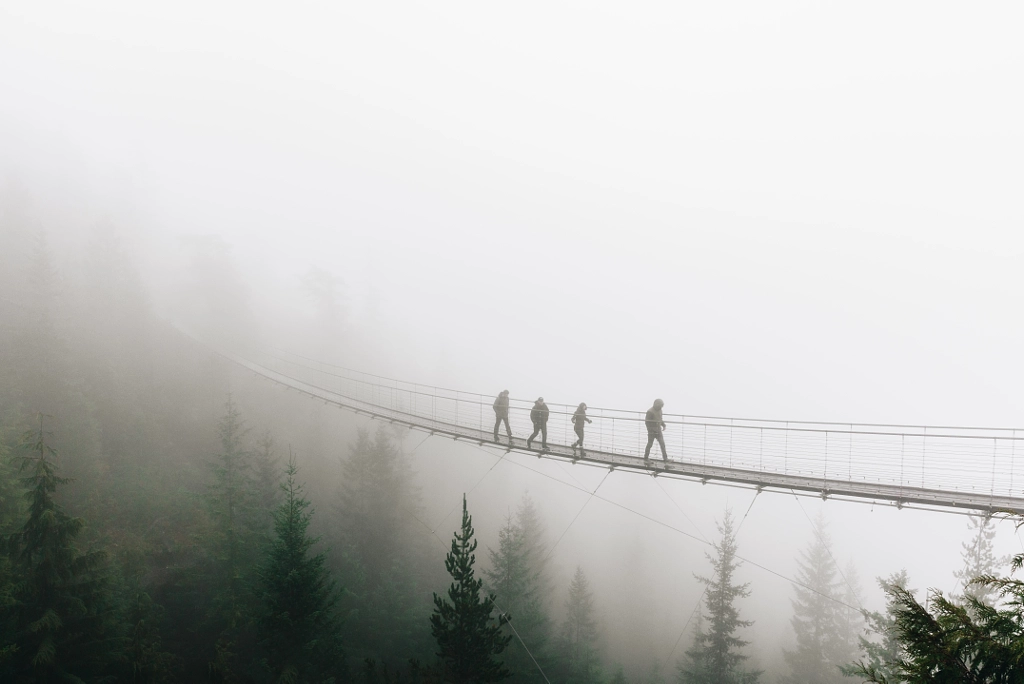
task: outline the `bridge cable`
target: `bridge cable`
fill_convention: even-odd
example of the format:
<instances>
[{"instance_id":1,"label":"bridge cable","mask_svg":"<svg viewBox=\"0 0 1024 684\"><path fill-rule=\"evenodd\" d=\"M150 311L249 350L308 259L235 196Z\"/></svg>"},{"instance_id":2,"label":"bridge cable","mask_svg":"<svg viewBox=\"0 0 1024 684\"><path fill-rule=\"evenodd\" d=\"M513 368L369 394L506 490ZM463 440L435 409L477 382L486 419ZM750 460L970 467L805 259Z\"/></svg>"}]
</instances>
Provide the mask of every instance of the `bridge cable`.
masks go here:
<instances>
[{"instance_id":1,"label":"bridge cable","mask_svg":"<svg viewBox=\"0 0 1024 684\"><path fill-rule=\"evenodd\" d=\"M829 600L846 606L852 609L859 610L857 607L848 604L841 600L818 591L807 585L761 564L738 555L737 556L740 560L782 579L796 586L800 586ZM685 531L639 512L624 505L602 496L597 495L596 490L593 492L588 492L592 496L612 505L623 509L657 524L668 528L678 533L705 544L709 543ZM281 376L317 389L328 391L323 388L316 386L286 375L274 372ZM564 485L569 486L582 491L588 491L583 488L576 486L556 478L551 478ZM550 478L550 475L547 475L514 461L508 461L514 464ZM308 395L314 398L324 399L324 398L304 390L299 390L300 392ZM371 414L368 416L372 420L382 420L387 419L382 416L378 416ZM254 371L257 375L261 375L280 384L283 384L264 374ZM334 402L342 408L351 408L336 401ZM478 486L490 471L488 471L474 487ZM492 466L491 471L502 460L503 456ZM509 453L509 450L503 449L504 453ZM476 445L470 444L472 446L482 449ZM225 356L229 360L235 361L229 357ZM451 511L445 518L451 515ZM442 524L444 519L438 525Z\"/></svg>"},{"instance_id":2,"label":"bridge cable","mask_svg":"<svg viewBox=\"0 0 1024 684\"><path fill-rule=\"evenodd\" d=\"M596 498L634 514L706 545L714 546L711 542L697 537L681 529L635 510L627 506L597 494L598 491L613 470L609 469L596 488L591 492L581 487L544 473L526 465L510 459L508 462L564 485L582 491L586 492L590 495L587 500L577 513L570 524L552 547L545 561L550 558L555 548L578 518L591 499ZM855 610L863 610L849 604L842 600L819 591L799 581L737 554L736 558L755 567L786 581L795 586L799 586L828 600ZM706 585L697 603L668 657L673 655L686 629L700 605L707 588ZM550 683L537 661L516 630L512 628L514 633L537 667L548 684ZM436 533L436 527L432 529L410 511L410 515L433 535L447 552L448 548ZM474 490L503 459L505 454L512 452L506 450L477 483L473 486ZM737 534L748 516L757 497L760 492L757 491L737 528ZM478 445L466 442L470 446L486 453L486 449ZM452 512L449 512L437 527L443 523ZM429 433L420 444L433 435ZM501 609L495 604L495 608ZM508 626L512 627L510 621Z\"/></svg>"},{"instance_id":3,"label":"bridge cable","mask_svg":"<svg viewBox=\"0 0 1024 684\"><path fill-rule=\"evenodd\" d=\"M698 532L705 541L709 541L705 535L701 531L699 527L695 524L678 504L669 494L665 488L658 482L657 478L654 478L655 483L683 516Z\"/></svg>"},{"instance_id":4,"label":"bridge cable","mask_svg":"<svg viewBox=\"0 0 1024 684\"><path fill-rule=\"evenodd\" d=\"M335 394L344 398L347 399L349 398L345 395L338 394L331 390L311 384L305 381L302 381L289 375L280 373L276 371L273 371L275 375L277 375L283 378L297 382L307 386L315 390L320 390L325 391L331 394ZM347 408L351 410L355 410L357 413L361 413L365 411L365 409L360 409L353 406L349 406L343 403L336 400L332 400L309 391L300 389L296 386L295 388L301 392L307 394L312 397L321 399L330 403L335 403L343 408ZM915 434L911 435L907 433L883 433L865 432L862 434L884 434L891 437L899 436L904 439L907 436L921 436ZM247 364L242 362L237 359L214 350L218 354L233 362L238 363L244 367L249 368ZM287 387L292 386L279 380L278 380L256 370L253 371L258 375L262 375L267 378L284 385ZM976 436L979 438L988 439L992 438L986 437ZM860 431L851 430L851 434ZM1012 439L1024 439L1024 438L1014 438L1012 437L1008 439ZM958 436L961 437L967 437L969 436L963 435ZM387 419L386 415L380 417ZM809 430L812 432L819 431L817 430ZM394 411L394 409L390 409L388 410ZM950 511L942 511L945 512L952 512ZM354 401L361 401L359 400L353 400ZM803 431L809 431L807 430L800 430ZM399 413L403 413L401 410ZM394 420L392 417L392 423ZM1002 439L1006 439L1008 438L1000 438ZM772 428L766 428L769 429L774 429ZM375 415L371 413L370 415ZM730 434L732 431L730 429ZM902 481L901 486L902 488Z\"/></svg>"},{"instance_id":5,"label":"bridge cable","mask_svg":"<svg viewBox=\"0 0 1024 684\"><path fill-rule=\"evenodd\" d=\"M495 462L479 479L465 494L467 496L472 493L503 460L506 454L502 454ZM432 533L444 523L455 511L458 507L458 503L439 522L432 531ZM431 436L428 432L427 437Z\"/></svg>"},{"instance_id":6,"label":"bridge cable","mask_svg":"<svg viewBox=\"0 0 1024 684\"><path fill-rule=\"evenodd\" d=\"M365 413L371 419L388 420L395 423L394 419L383 415L371 413L366 413L366 410L352 406L335 399L331 399L286 383L263 372L249 368L243 364L240 365L250 370L258 377L262 377L282 386L286 389L292 388L297 389L300 393L308 395L312 398L319 399L337 406L342 409L349 410L361 415ZM959 515L975 515L973 513L944 509L936 512ZM309 384L289 376L275 372L275 374L287 379L304 384ZM407 421L399 421L404 422L411 427L417 429L428 429L421 426L416 425ZM335 392L312 385L308 385L314 389L320 389L334 394ZM221 354L224 358L235 363L241 363L236 360ZM872 501L872 506L880 503L877 499ZM935 509L929 508L922 508L921 510L935 511ZM672 472L667 475L672 477ZM723 486L730 486L723 483Z\"/></svg>"},{"instance_id":7,"label":"bridge cable","mask_svg":"<svg viewBox=\"0 0 1024 684\"><path fill-rule=\"evenodd\" d=\"M710 545L710 543L686 531L638 511L618 502L596 493L596 489L593 493L585 489L537 470L519 462L509 459L507 462L553 480L565 486L588 493L594 498L627 511L633 514L705 545ZM786 581L791 584L801 587L830 601L858 611L859 608L815 589L799 581L750 559L737 554L736 558L750 565ZM468 442L463 443L477 449L484 450L484 447Z\"/></svg>"},{"instance_id":8,"label":"bridge cable","mask_svg":"<svg viewBox=\"0 0 1024 684\"><path fill-rule=\"evenodd\" d=\"M609 469L579 510L575 516L550 549L548 553L541 563L545 563L550 559L553 554L555 549L563 538L579 517L613 470Z\"/></svg>"}]
</instances>

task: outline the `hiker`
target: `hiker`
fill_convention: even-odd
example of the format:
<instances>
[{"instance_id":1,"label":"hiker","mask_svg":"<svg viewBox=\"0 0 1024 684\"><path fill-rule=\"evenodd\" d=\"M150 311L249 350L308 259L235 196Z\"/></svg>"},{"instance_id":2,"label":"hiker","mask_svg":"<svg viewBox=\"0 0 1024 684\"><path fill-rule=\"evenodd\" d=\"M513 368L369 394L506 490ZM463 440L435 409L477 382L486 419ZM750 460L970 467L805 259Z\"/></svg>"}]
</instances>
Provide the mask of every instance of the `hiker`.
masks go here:
<instances>
[{"instance_id":1,"label":"hiker","mask_svg":"<svg viewBox=\"0 0 1024 684\"><path fill-rule=\"evenodd\" d=\"M574 425L575 434L579 437L577 441L573 443L572 447L575 455L577 446L579 447L581 456L585 456L585 451L583 450L584 432L584 423L593 423L586 415L587 405L584 403L580 403L571 420Z\"/></svg>"},{"instance_id":2,"label":"hiker","mask_svg":"<svg viewBox=\"0 0 1024 684\"><path fill-rule=\"evenodd\" d=\"M498 432L500 424L504 422L506 432L510 445L512 441L512 432L509 423L509 390L503 390L497 397L493 404L493 408L495 413L496 418L494 426L493 441L498 442Z\"/></svg>"},{"instance_id":3,"label":"hiker","mask_svg":"<svg viewBox=\"0 0 1024 684\"><path fill-rule=\"evenodd\" d=\"M646 412L645 421L648 434L648 440L644 456L644 460L649 460L651 448L655 439L659 442L664 461L668 461L663 431L666 427L662 414L662 409L664 402L660 399L656 399L651 409Z\"/></svg>"},{"instance_id":4,"label":"hiker","mask_svg":"<svg viewBox=\"0 0 1024 684\"><path fill-rule=\"evenodd\" d=\"M533 432L527 440L527 448L531 448L533 439L537 437L538 433L542 435L542 450L548 450L547 439L547 423L549 415L549 410L544 401L543 397L539 397L532 408L530 413L530 417L534 428Z\"/></svg>"}]
</instances>

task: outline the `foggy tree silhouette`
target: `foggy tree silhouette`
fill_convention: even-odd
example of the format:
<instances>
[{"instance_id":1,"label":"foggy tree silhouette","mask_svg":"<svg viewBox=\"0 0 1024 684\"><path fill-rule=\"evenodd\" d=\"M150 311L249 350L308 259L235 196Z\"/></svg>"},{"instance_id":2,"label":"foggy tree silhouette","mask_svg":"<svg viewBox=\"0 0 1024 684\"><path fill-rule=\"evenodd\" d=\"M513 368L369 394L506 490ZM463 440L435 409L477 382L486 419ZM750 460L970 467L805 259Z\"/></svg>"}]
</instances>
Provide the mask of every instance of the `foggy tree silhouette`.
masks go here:
<instances>
[{"instance_id":1,"label":"foggy tree silhouette","mask_svg":"<svg viewBox=\"0 0 1024 684\"><path fill-rule=\"evenodd\" d=\"M264 654L264 664L275 682L332 682L343 678L345 670L344 655L339 639L340 621L336 613L340 593L326 566L326 555L322 552L313 554L312 548L319 540L307 534L313 513L296 478L298 470L293 456L285 467L285 480L280 486L284 498L274 513L274 537L263 565L257 569L257 592L260 603L260 649Z\"/></svg>"},{"instance_id":2,"label":"foggy tree silhouette","mask_svg":"<svg viewBox=\"0 0 1024 684\"><path fill-rule=\"evenodd\" d=\"M201 530L200 545L207 555L192 572L190 583L206 616L198 630L202 635L200 640L209 659L208 668L219 677L231 678L248 669L256 654L252 620L256 608L252 588L253 573L268 541L267 519L260 509L253 464L253 453L247 448L245 439L249 430L232 396L228 395L217 430L221 448L209 465L213 477L205 501L209 519L208 527Z\"/></svg>"},{"instance_id":3,"label":"foggy tree silhouette","mask_svg":"<svg viewBox=\"0 0 1024 684\"><path fill-rule=\"evenodd\" d=\"M254 497L251 455L245 448L243 441L249 430L230 394L225 405L225 412L218 426L221 448L212 465L214 481L210 488L210 512L214 525L213 535L215 560L220 569L217 576L220 591L215 601L217 611L228 627L234 628L244 621L246 578L258 551L255 547L258 541L254 523Z\"/></svg>"},{"instance_id":4,"label":"foggy tree silhouette","mask_svg":"<svg viewBox=\"0 0 1024 684\"><path fill-rule=\"evenodd\" d=\"M388 427L382 426L375 431L360 430L343 464L336 506L332 510L334 529L329 539L334 551L332 559L346 590L346 606L351 602L354 615L345 622L346 645L350 655L393 661L412 657L429 658L433 651L429 634L422 628L432 609L430 594L420 588L438 586L443 575L430 567L435 558L421 524L420 492L415 483L412 465Z\"/></svg>"},{"instance_id":5,"label":"foggy tree silhouette","mask_svg":"<svg viewBox=\"0 0 1024 684\"><path fill-rule=\"evenodd\" d=\"M740 619L736 601L750 595L749 584L735 584L734 574L740 563L736 557L737 547L731 511L727 509L722 522L717 525L721 537L719 542L713 544L715 555L705 554L714 569L711 577L695 576L705 586L704 609L701 613L692 648L686 652L688 661L680 666L678 680L679 684L751 684L757 681L761 673L757 671L745 671L740 667L747 656L738 651L750 643L734 635L738 629L752 625L752 621Z\"/></svg>"},{"instance_id":6,"label":"foggy tree silhouette","mask_svg":"<svg viewBox=\"0 0 1024 684\"><path fill-rule=\"evenodd\" d=\"M794 684L842 682L844 678L839 667L848 663L853 658L843 637L840 621L840 605L836 600L840 594L837 572L831 553L831 542L826 533L824 516L819 515L813 523L814 534L811 542L798 561L797 584L792 585L797 597L792 602L794 614L791 620L797 642L795 651L784 651L784 657L792 672L791 680Z\"/></svg>"},{"instance_id":7,"label":"foggy tree silhouette","mask_svg":"<svg viewBox=\"0 0 1024 684\"><path fill-rule=\"evenodd\" d=\"M4 611L4 622L14 625L17 649L0 671L5 681L73 681L77 678L86 679L107 673L120 648L117 618L111 598L111 584L104 551L79 552L75 544L85 524L82 519L68 515L53 497L58 487L70 481L57 475L56 452L48 443L41 415L38 429L26 433L20 446L25 453L20 468L29 473L23 479L28 507L24 524L6 539L16 581L15 602Z\"/></svg>"},{"instance_id":8,"label":"foggy tree silhouette","mask_svg":"<svg viewBox=\"0 0 1024 684\"><path fill-rule=\"evenodd\" d=\"M513 624L523 643L514 638L504 653L503 660L511 672L513 681L525 682L543 679L533 660L545 660L544 651L547 644L547 616L540 599L537 576L533 569L534 564L523 528L510 515L499 532L499 545L497 550L489 550L491 568L484 571L488 589L493 591L503 610L513 617Z\"/></svg>"},{"instance_id":9,"label":"foggy tree silhouette","mask_svg":"<svg viewBox=\"0 0 1024 684\"><path fill-rule=\"evenodd\" d=\"M590 684L601 680L601 670L597 650L598 627L594 614L594 600L590 586L582 567L578 566L570 583L565 605L566 613L560 641L563 661L565 681L575 684Z\"/></svg>"},{"instance_id":10,"label":"foggy tree silhouette","mask_svg":"<svg viewBox=\"0 0 1024 684\"><path fill-rule=\"evenodd\" d=\"M492 593L481 599L483 580L475 578L474 566L477 543L474 539L474 530L464 494L463 499L461 529L454 534L450 552L446 555L445 566L453 581L449 587L446 598L434 594L435 609L430 617L431 633L437 643L444 681L456 684L480 684L501 681L511 674L498 658L513 637L502 634L502 617L492 621L492 614L495 610L495 597Z\"/></svg>"},{"instance_id":11,"label":"foggy tree silhouette","mask_svg":"<svg viewBox=\"0 0 1024 684\"><path fill-rule=\"evenodd\" d=\"M849 677L859 676L872 681L898 683L896 669L900 654L899 633L896 626L896 615L898 604L890 592L895 587L907 588L909 580L906 569L892 574L887 578L877 578L878 584L886 595L885 612L865 611L866 636L861 636L859 640L861 650L864 655L857 663L843 666L842 671Z\"/></svg>"},{"instance_id":12,"label":"foggy tree silhouette","mask_svg":"<svg viewBox=\"0 0 1024 684\"><path fill-rule=\"evenodd\" d=\"M997 577L989 575L973 581L991 587L1004 607L994 608L969 594L964 605L946 598L939 592L933 592L922 606L907 587L894 583L885 588L892 610L899 656L879 667L863 662L850 669L854 674L876 684L1021 684L1024 680L1024 582L1010 577ZM1012 570L1020 570L1024 561L1024 553L1013 557Z\"/></svg>"},{"instance_id":13,"label":"foggy tree silhouette","mask_svg":"<svg viewBox=\"0 0 1024 684\"><path fill-rule=\"evenodd\" d=\"M966 604L966 598L970 596L991 606L995 590L992 585L971 582L974 578L995 573L998 566L1009 561L1008 557L996 558L994 551L993 540L996 532L993 519L987 516L973 516L968 517L968 528L972 533L969 539L961 544L961 557L963 561L963 567L953 573L962 587L962 593L951 597L954 600Z\"/></svg>"}]
</instances>

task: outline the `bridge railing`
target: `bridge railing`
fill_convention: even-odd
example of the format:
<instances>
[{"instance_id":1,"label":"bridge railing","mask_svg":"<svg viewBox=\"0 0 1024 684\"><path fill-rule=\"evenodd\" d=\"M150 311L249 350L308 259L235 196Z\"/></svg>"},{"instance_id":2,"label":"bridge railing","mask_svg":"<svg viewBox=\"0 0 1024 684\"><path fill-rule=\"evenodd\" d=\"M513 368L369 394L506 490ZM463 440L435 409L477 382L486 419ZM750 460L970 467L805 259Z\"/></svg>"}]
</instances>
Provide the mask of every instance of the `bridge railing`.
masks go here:
<instances>
[{"instance_id":1,"label":"bridge railing","mask_svg":"<svg viewBox=\"0 0 1024 684\"><path fill-rule=\"evenodd\" d=\"M820 478L825 489L829 482L867 482L917 489L956 491L1001 496L1021 496L1024 491L1024 464L1016 464L1024 450L1024 432L1016 429L813 422L666 414L664 436L669 459L752 472ZM279 350L248 350L248 359L271 371L369 408L375 408L422 426L436 429L457 428L489 435L494 428L493 396L403 381L357 371ZM584 440L587 449L630 456L642 456L648 440L643 412L590 406ZM550 444L569 445L577 439L570 420L577 407L549 402L548 440ZM529 414L534 399L510 400L510 421L514 436L521 441L533 432ZM662 458L656 442L651 451L652 460ZM504 427L498 433L504 442Z\"/></svg>"}]
</instances>

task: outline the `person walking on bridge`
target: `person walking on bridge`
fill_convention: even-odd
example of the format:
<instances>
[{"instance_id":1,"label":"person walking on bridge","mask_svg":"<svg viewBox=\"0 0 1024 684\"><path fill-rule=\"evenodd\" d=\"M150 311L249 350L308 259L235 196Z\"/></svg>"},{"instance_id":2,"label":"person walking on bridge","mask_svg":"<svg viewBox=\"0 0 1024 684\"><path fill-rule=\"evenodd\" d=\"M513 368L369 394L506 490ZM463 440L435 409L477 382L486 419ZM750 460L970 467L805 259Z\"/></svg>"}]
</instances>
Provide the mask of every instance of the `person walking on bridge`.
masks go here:
<instances>
[{"instance_id":1,"label":"person walking on bridge","mask_svg":"<svg viewBox=\"0 0 1024 684\"><path fill-rule=\"evenodd\" d=\"M575 433L579 439L572 445L574 455L578 445L581 457L586 455L583 449L584 433L584 424L593 422L586 415L587 405L581 402L571 419L574 426Z\"/></svg>"},{"instance_id":2,"label":"person walking on bridge","mask_svg":"<svg viewBox=\"0 0 1024 684\"><path fill-rule=\"evenodd\" d=\"M542 434L542 450L548 450L547 439L547 424L549 416L549 409L544 401L543 397L539 397L532 408L530 413L530 417L534 428L533 432L527 440L527 448L532 448L532 441L536 438L538 434Z\"/></svg>"},{"instance_id":3,"label":"person walking on bridge","mask_svg":"<svg viewBox=\"0 0 1024 684\"><path fill-rule=\"evenodd\" d=\"M663 419L662 410L664 403L661 399L656 399L653 405L646 413L645 420L648 436L648 440L644 456L644 460L649 460L651 448L655 439L659 442L664 461L668 461L667 454L663 433L666 425Z\"/></svg>"},{"instance_id":4,"label":"person walking on bridge","mask_svg":"<svg viewBox=\"0 0 1024 684\"><path fill-rule=\"evenodd\" d=\"M493 409L495 413L496 419L494 426L493 437L495 442L498 442L498 433L499 427L503 421L510 446L512 442L512 432L509 423L509 390L503 390L497 397L493 404Z\"/></svg>"}]
</instances>

